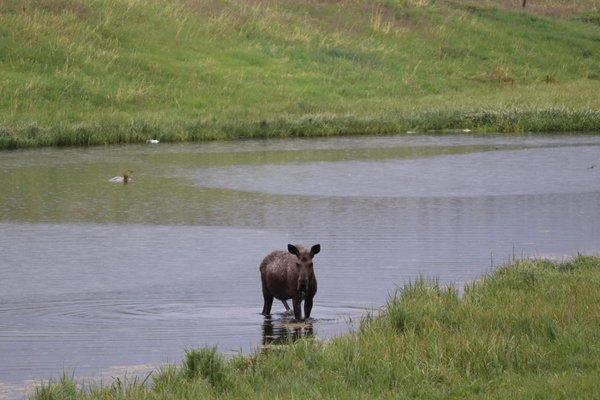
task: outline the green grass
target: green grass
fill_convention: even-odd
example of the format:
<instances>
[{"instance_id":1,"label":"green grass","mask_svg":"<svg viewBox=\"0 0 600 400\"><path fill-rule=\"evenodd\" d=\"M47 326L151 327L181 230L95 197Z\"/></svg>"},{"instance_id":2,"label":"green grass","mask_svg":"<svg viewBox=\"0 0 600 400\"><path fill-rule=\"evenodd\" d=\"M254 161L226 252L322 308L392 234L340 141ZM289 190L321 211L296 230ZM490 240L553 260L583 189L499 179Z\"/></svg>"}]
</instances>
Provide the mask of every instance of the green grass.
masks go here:
<instances>
[{"instance_id":1,"label":"green grass","mask_svg":"<svg viewBox=\"0 0 600 400\"><path fill-rule=\"evenodd\" d=\"M340 2L186 0L0 0L0 148L140 142L152 137L175 141L281 136L396 133L408 131L472 129L485 132L531 132L600 131L600 27L593 22L599 6L595 0L577 1L577 14L562 18L511 10L504 1L355 0ZM557 0L535 1L533 11L556 10Z\"/></svg>"},{"instance_id":2,"label":"green grass","mask_svg":"<svg viewBox=\"0 0 600 400\"><path fill-rule=\"evenodd\" d=\"M189 351L183 365L168 367L157 373L152 384L118 382L111 387L89 386L81 390L68 378L39 388L34 399L219 399L251 399L378 398L401 399L477 398L494 399L519 398L533 399L596 398L600 389L600 257L579 256L573 260L557 263L545 260L524 260L502 267L494 274L467 286L463 297L453 288L421 280L407 287L389 302L381 316L366 318L356 331L328 342L302 338L281 350L225 360L212 349Z\"/></svg>"}]
</instances>

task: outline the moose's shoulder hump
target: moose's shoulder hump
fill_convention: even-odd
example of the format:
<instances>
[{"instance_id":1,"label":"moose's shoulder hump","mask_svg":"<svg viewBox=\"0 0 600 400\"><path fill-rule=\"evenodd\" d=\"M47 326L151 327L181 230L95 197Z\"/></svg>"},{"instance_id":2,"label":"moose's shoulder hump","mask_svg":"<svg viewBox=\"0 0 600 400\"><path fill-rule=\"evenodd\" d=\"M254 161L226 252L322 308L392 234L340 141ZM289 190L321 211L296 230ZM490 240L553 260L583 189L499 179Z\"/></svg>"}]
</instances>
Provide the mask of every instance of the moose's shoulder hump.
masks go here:
<instances>
[{"instance_id":1,"label":"moose's shoulder hump","mask_svg":"<svg viewBox=\"0 0 600 400\"><path fill-rule=\"evenodd\" d=\"M261 265L268 266L283 266L292 261L296 257L285 251L276 250L272 252L266 256Z\"/></svg>"}]
</instances>

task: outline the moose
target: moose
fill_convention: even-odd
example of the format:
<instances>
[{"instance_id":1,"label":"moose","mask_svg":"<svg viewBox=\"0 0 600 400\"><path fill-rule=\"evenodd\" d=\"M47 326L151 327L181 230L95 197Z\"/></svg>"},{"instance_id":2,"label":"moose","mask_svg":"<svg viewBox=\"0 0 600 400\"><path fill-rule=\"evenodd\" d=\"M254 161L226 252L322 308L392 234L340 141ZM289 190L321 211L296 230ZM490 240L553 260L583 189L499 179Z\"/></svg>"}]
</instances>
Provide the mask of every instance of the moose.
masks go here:
<instances>
[{"instance_id":1,"label":"moose","mask_svg":"<svg viewBox=\"0 0 600 400\"><path fill-rule=\"evenodd\" d=\"M262 314L266 316L270 315L273 299L276 298L282 302L287 312L291 309L286 301L292 299L293 311L296 320L302 320L301 303L304 299L304 319L310 318L314 297L317 291L317 282L314 272L313 257L320 252L320 244L313 245L309 250L302 246L288 245L288 252L282 251L274 251L265 257L260 266L261 279L264 304Z\"/></svg>"}]
</instances>

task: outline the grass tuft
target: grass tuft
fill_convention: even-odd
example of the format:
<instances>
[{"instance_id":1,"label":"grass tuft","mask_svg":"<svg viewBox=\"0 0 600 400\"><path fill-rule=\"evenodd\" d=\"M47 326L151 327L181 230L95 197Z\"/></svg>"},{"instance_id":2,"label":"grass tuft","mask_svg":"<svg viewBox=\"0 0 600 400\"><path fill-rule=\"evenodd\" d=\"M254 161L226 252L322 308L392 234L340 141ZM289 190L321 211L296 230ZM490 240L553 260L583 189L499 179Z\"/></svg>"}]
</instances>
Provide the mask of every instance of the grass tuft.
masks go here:
<instances>
[{"instance_id":1,"label":"grass tuft","mask_svg":"<svg viewBox=\"0 0 600 400\"><path fill-rule=\"evenodd\" d=\"M77 399L81 393L73 379L73 377L64 373L58 381L50 381L47 383L37 387L36 386L34 398L41 400L49 400L62 399L66 400Z\"/></svg>"},{"instance_id":2,"label":"grass tuft","mask_svg":"<svg viewBox=\"0 0 600 400\"><path fill-rule=\"evenodd\" d=\"M197 350L190 350L186 351L186 355L183 367L183 372L187 379L193 379L199 377L206 379L213 387L220 389L226 388L228 381L227 371L224 359L221 354L216 351L218 350L214 347L212 348L204 348Z\"/></svg>"}]
</instances>

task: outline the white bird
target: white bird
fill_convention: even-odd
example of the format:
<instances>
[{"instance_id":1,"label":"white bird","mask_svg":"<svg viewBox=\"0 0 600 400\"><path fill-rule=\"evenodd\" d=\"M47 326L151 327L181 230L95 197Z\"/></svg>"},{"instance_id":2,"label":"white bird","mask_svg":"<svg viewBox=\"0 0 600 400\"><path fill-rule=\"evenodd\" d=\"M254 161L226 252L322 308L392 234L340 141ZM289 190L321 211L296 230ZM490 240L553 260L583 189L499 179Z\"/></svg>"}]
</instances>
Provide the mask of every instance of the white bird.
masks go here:
<instances>
[{"instance_id":1,"label":"white bird","mask_svg":"<svg viewBox=\"0 0 600 400\"><path fill-rule=\"evenodd\" d=\"M159 142L159 140L155 139L149 139L147 142L147 143L152 144L158 144Z\"/></svg>"}]
</instances>

